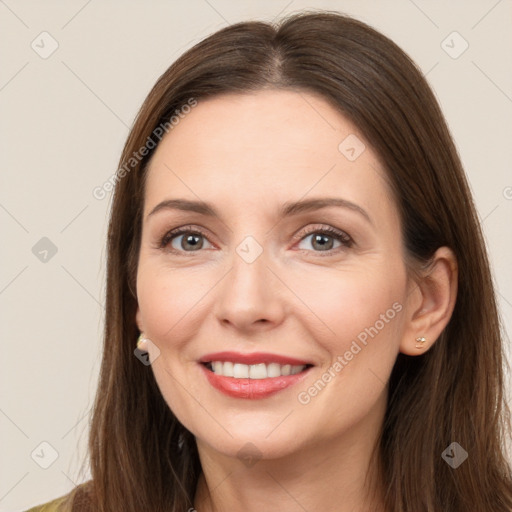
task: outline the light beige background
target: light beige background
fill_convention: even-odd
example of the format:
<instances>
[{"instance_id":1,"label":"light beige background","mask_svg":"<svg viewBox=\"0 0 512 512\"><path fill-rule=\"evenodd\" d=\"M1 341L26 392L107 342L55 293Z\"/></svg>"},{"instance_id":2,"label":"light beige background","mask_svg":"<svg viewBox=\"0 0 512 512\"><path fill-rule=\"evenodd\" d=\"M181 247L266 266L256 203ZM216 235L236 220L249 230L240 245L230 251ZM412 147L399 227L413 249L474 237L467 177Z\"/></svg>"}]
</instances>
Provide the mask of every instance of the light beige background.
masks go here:
<instances>
[{"instance_id":1,"label":"light beige background","mask_svg":"<svg viewBox=\"0 0 512 512\"><path fill-rule=\"evenodd\" d=\"M98 377L103 320L106 224L110 197L97 201L91 193L115 172L122 146L139 106L160 74L185 50L210 33L233 22L250 19L270 20L303 8L327 8L351 14L381 30L410 54L427 76L443 108L469 177L489 247L505 331L511 332L512 310L512 171L512 30L512 4L511 0L450 1L403 0L385 1L254 1L204 0L135 2L131 1L74 0L65 2L0 0L0 36L1 42L0 93L2 141L1 158L0 219L3 233L0 272L0 298L3 352L0 397L0 511L17 511L62 495L90 475L79 473L80 462L85 455L89 414ZM45 255L44 236L57 248L57 253ZM40 466L50 463L54 449L58 459L46 470ZM56 40L58 47L49 57L45 54ZM464 53L453 59L466 45L470 45Z\"/></svg>"}]
</instances>

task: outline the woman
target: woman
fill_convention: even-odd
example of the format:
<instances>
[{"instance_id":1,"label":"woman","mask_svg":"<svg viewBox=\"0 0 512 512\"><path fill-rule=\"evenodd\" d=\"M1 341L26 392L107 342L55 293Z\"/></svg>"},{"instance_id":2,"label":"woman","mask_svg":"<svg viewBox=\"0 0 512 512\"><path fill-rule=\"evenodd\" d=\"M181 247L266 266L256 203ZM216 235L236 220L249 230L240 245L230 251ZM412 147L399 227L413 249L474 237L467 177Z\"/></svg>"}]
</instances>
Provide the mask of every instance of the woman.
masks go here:
<instances>
[{"instance_id":1,"label":"woman","mask_svg":"<svg viewBox=\"0 0 512 512\"><path fill-rule=\"evenodd\" d=\"M393 42L363 23L337 13L319 12L292 15L276 28L263 22L240 23L219 31L189 50L161 76L140 110L120 160L109 226L105 346L89 441L92 479L43 510L150 511L278 510L397 511L510 511L512 507L512 472L504 453L504 436L510 436L510 415L504 396L504 360L495 297L482 235L465 175L439 106L420 71Z\"/></svg>"}]
</instances>

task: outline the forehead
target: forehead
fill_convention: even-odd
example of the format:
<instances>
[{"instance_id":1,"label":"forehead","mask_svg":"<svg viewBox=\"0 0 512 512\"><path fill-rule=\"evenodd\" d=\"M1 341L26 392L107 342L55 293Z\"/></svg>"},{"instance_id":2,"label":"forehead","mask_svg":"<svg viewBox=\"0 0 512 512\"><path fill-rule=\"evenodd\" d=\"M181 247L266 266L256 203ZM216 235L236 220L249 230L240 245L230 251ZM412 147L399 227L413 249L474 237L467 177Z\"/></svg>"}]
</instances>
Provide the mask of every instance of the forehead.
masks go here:
<instances>
[{"instance_id":1,"label":"forehead","mask_svg":"<svg viewBox=\"0 0 512 512\"><path fill-rule=\"evenodd\" d=\"M147 172L145 211L168 196L207 200L228 206L234 204L260 206L274 200L279 203L308 196L338 196L359 203L365 208L390 200L390 194L380 162L360 131L320 96L302 91L265 90L252 93L226 94L203 100L182 117L162 140L154 153Z\"/></svg>"},{"instance_id":2,"label":"forehead","mask_svg":"<svg viewBox=\"0 0 512 512\"><path fill-rule=\"evenodd\" d=\"M359 132L354 126L337 112L321 97L308 92L299 92L279 90L264 90L256 92L239 94L225 94L200 101L188 114L182 116L157 149L177 150L177 158L180 145L195 151L186 155L188 160L204 157L203 150L227 159L231 156L238 160L244 156L258 155L260 168L268 161L290 152L315 156L328 150L330 155L335 157L339 155L338 144L345 136Z\"/></svg>"}]
</instances>

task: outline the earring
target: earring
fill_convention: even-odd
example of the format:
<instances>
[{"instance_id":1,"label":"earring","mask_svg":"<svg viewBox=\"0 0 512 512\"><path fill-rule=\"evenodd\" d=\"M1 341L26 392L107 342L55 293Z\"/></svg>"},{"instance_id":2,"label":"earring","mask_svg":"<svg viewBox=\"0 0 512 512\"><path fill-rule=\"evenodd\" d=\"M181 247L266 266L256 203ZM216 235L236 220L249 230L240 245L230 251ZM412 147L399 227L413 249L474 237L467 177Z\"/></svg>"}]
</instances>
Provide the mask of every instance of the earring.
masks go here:
<instances>
[{"instance_id":1,"label":"earring","mask_svg":"<svg viewBox=\"0 0 512 512\"><path fill-rule=\"evenodd\" d=\"M141 332L138 338L137 343L137 348L142 351L145 351L145 345L147 344L148 340L149 339L145 338L144 334Z\"/></svg>"},{"instance_id":2,"label":"earring","mask_svg":"<svg viewBox=\"0 0 512 512\"><path fill-rule=\"evenodd\" d=\"M426 341L427 341L425 337L420 337L416 338L416 348L420 349L424 348Z\"/></svg>"}]
</instances>

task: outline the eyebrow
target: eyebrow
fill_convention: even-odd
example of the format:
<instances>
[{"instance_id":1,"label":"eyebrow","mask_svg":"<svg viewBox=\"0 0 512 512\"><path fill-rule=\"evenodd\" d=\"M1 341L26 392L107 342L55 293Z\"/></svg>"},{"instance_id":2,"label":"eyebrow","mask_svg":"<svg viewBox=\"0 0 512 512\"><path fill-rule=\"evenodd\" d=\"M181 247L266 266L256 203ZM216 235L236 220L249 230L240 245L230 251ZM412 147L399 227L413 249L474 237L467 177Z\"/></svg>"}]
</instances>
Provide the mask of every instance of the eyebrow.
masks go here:
<instances>
[{"instance_id":1,"label":"eyebrow","mask_svg":"<svg viewBox=\"0 0 512 512\"><path fill-rule=\"evenodd\" d=\"M314 198L291 202L287 202L283 204L278 213L281 218L330 207L339 207L352 210L360 214L371 224L374 224L367 212L357 204L341 198ZM213 205L208 202L183 199L168 199L161 202L154 207L147 216L147 218L163 210L169 210L192 211L203 215L220 219L220 215Z\"/></svg>"}]
</instances>

